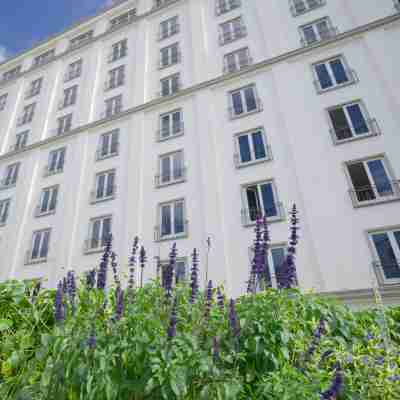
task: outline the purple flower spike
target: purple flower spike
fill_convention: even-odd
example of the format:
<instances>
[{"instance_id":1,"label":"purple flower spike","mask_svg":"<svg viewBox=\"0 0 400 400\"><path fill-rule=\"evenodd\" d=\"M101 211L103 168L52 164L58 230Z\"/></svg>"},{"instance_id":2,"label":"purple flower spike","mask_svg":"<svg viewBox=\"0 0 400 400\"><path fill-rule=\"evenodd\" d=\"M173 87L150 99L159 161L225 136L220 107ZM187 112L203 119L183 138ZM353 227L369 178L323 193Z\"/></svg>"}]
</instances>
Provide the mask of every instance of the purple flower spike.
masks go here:
<instances>
[{"instance_id":1,"label":"purple flower spike","mask_svg":"<svg viewBox=\"0 0 400 400\"><path fill-rule=\"evenodd\" d=\"M190 284L191 290L190 302L192 305L195 301L197 297L199 285L198 282L198 253L195 247L192 254L192 259L191 278L191 282Z\"/></svg>"},{"instance_id":2,"label":"purple flower spike","mask_svg":"<svg viewBox=\"0 0 400 400\"><path fill-rule=\"evenodd\" d=\"M168 338L171 339L175 337L176 335L177 314L177 299L175 298L173 305L171 314L170 319L169 325L167 333L168 334Z\"/></svg>"},{"instance_id":3,"label":"purple flower spike","mask_svg":"<svg viewBox=\"0 0 400 400\"><path fill-rule=\"evenodd\" d=\"M314 332L312 341L306 355L306 360L309 360L312 356L316 350L321 340L321 338L327 331L326 326L326 322L322 317L319 322L318 326Z\"/></svg>"},{"instance_id":4,"label":"purple flower spike","mask_svg":"<svg viewBox=\"0 0 400 400\"><path fill-rule=\"evenodd\" d=\"M336 368L335 375L332 382L330 386L326 391L322 393L320 399L323 400L335 400L337 397L341 392L343 388L344 384L343 372L342 371L339 362L336 366Z\"/></svg>"},{"instance_id":5,"label":"purple flower spike","mask_svg":"<svg viewBox=\"0 0 400 400\"><path fill-rule=\"evenodd\" d=\"M265 217L264 215L263 222L262 244L262 258L264 262L264 269L263 273L266 287L272 287L272 284L268 262L268 254L270 247L270 237L268 224L266 215Z\"/></svg>"},{"instance_id":6,"label":"purple flower spike","mask_svg":"<svg viewBox=\"0 0 400 400\"><path fill-rule=\"evenodd\" d=\"M235 308L235 301L231 298L229 305L229 322L232 333L235 338L238 338L240 335L240 323L237 316Z\"/></svg>"},{"instance_id":7,"label":"purple flower spike","mask_svg":"<svg viewBox=\"0 0 400 400\"><path fill-rule=\"evenodd\" d=\"M208 283L207 290L207 295L205 305L205 317L207 318L209 315L212 307L213 295L213 285L211 279Z\"/></svg>"},{"instance_id":8,"label":"purple flower spike","mask_svg":"<svg viewBox=\"0 0 400 400\"><path fill-rule=\"evenodd\" d=\"M117 268L117 260L116 262L117 257L116 253L113 251L110 256L111 260L111 265L113 273L114 281L116 285L116 286L120 286L120 283Z\"/></svg>"},{"instance_id":9,"label":"purple flower spike","mask_svg":"<svg viewBox=\"0 0 400 400\"><path fill-rule=\"evenodd\" d=\"M97 270L93 269L89 271L88 271L86 275L86 285L89 290L93 289L95 287L96 277L96 271Z\"/></svg>"},{"instance_id":10,"label":"purple flower spike","mask_svg":"<svg viewBox=\"0 0 400 400\"><path fill-rule=\"evenodd\" d=\"M255 293L260 286L262 278L264 274L264 259L263 255L262 234L262 229L263 223L261 217L257 216L255 229L254 252L254 256L252 261L250 274L250 278L248 282L248 293Z\"/></svg>"},{"instance_id":11,"label":"purple flower spike","mask_svg":"<svg viewBox=\"0 0 400 400\"><path fill-rule=\"evenodd\" d=\"M55 299L55 312L54 316L56 322L62 322L65 318L65 313L63 301L63 285L61 281L57 284L57 289Z\"/></svg>"},{"instance_id":12,"label":"purple flower spike","mask_svg":"<svg viewBox=\"0 0 400 400\"><path fill-rule=\"evenodd\" d=\"M75 302L76 290L76 286L75 275L73 271L68 271L67 276L67 283L66 281L67 287L67 293L71 306L72 312L74 315L75 309Z\"/></svg>"},{"instance_id":13,"label":"purple flower spike","mask_svg":"<svg viewBox=\"0 0 400 400\"><path fill-rule=\"evenodd\" d=\"M176 243L174 243L171 249L171 251L169 257L169 263L165 268L165 272L164 287L166 294L167 299L172 297L172 290L173 276L176 266L177 251L176 247Z\"/></svg>"},{"instance_id":14,"label":"purple flower spike","mask_svg":"<svg viewBox=\"0 0 400 400\"><path fill-rule=\"evenodd\" d=\"M143 277L146 260L147 260L145 248L142 245L141 247L139 257L141 273L140 276L140 287L143 287Z\"/></svg>"},{"instance_id":15,"label":"purple flower spike","mask_svg":"<svg viewBox=\"0 0 400 400\"><path fill-rule=\"evenodd\" d=\"M280 289L288 289L292 288L297 285L297 276L296 269L294 261L296 250L296 246L298 242L298 238L297 231L300 229L297 225L299 221L297 216L298 212L295 204L291 211L291 225L290 232L289 245L287 251L287 255L285 260L282 266L278 269L277 275L278 285Z\"/></svg>"},{"instance_id":16,"label":"purple flower spike","mask_svg":"<svg viewBox=\"0 0 400 400\"><path fill-rule=\"evenodd\" d=\"M103 290L105 289L107 282L107 275L109 259L111 253L112 245L112 235L110 234L107 240L102 257L98 273L97 282L97 288Z\"/></svg>"},{"instance_id":17,"label":"purple flower spike","mask_svg":"<svg viewBox=\"0 0 400 400\"><path fill-rule=\"evenodd\" d=\"M214 337L213 340L213 347L212 351L213 357L213 361L216 362L219 360L220 350L220 340L218 337Z\"/></svg>"},{"instance_id":18,"label":"purple flower spike","mask_svg":"<svg viewBox=\"0 0 400 400\"><path fill-rule=\"evenodd\" d=\"M218 306L222 312L223 314L225 310L225 298L220 289L219 287L217 290L217 302Z\"/></svg>"},{"instance_id":19,"label":"purple flower spike","mask_svg":"<svg viewBox=\"0 0 400 400\"><path fill-rule=\"evenodd\" d=\"M115 293L116 299L115 298L116 303L115 316L115 320L119 321L122 317L124 309L124 291L118 286Z\"/></svg>"}]
</instances>

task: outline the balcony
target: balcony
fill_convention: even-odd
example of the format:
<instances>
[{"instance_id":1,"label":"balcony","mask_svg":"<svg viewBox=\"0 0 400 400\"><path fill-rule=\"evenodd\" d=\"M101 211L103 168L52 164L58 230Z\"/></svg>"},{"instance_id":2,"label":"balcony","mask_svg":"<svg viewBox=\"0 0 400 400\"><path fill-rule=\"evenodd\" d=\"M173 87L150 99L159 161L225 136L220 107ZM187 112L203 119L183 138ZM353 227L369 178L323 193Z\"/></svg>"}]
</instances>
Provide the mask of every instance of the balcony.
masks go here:
<instances>
[{"instance_id":1,"label":"balcony","mask_svg":"<svg viewBox=\"0 0 400 400\"><path fill-rule=\"evenodd\" d=\"M340 144L362 139L368 137L381 135L381 131L377 122L375 118L371 119L366 119L366 123L368 127L368 132L361 134L353 135L350 127L336 128L334 129L332 128L329 130L334 144ZM338 139L341 137L346 137L343 139Z\"/></svg>"},{"instance_id":2,"label":"balcony","mask_svg":"<svg viewBox=\"0 0 400 400\"><path fill-rule=\"evenodd\" d=\"M181 183L185 181L187 176L187 168L185 167L181 167L183 168L171 170L169 174L159 174L155 175L155 187L158 188L172 185L174 184Z\"/></svg>"},{"instance_id":3,"label":"balcony","mask_svg":"<svg viewBox=\"0 0 400 400\"><path fill-rule=\"evenodd\" d=\"M105 194L101 196L98 196L98 194L96 190L91 191L90 194L90 203L93 204L115 199L116 195L117 188L116 185L113 185L112 188L112 193L110 194ZM108 190L108 188L105 189Z\"/></svg>"},{"instance_id":4,"label":"balcony","mask_svg":"<svg viewBox=\"0 0 400 400\"><path fill-rule=\"evenodd\" d=\"M256 224L257 217L262 217L264 213L258 208L244 208L241 210L241 214L242 226L247 227L252 226ZM271 215L267 215L267 222L274 222L283 221L285 218L285 213L283 205L281 202L275 203L274 207L275 208L263 211L267 211L267 214L273 214Z\"/></svg>"},{"instance_id":5,"label":"balcony","mask_svg":"<svg viewBox=\"0 0 400 400\"><path fill-rule=\"evenodd\" d=\"M239 39L245 37L247 34L247 30L245 26L241 26L231 31L220 34L219 38L219 42L221 46Z\"/></svg>"},{"instance_id":6,"label":"balcony","mask_svg":"<svg viewBox=\"0 0 400 400\"><path fill-rule=\"evenodd\" d=\"M372 265L378 280L379 285L393 284L400 283L400 260L395 260L384 263L383 265L381 261L373 261Z\"/></svg>"},{"instance_id":7,"label":"balcony","mask_svg":"<svg viewBox=\"0 0 400 400\"><path fill-rule=\"evenodd\" d=\"M240 155L238 152L234 153L233 160L234 158L234 164L236 168L241 168L261 163L272 160L272 153L271 148L268 144L266 145L265 146L265 157L248 161L246 162L242 162L241 159Z\"/></svg>"},{"instance_id":8,"label":"balcony","mask_svg":"<svg viewBox=\"0 0 400 400\"><path fill-rule=\"evenodd\" d=\"M223 73L226 74L237 72L244 69L248 68L249 66L253 64L253 60L250 56L246 59L240 61L242 62L238 63L233 63L225 64L223 68Z\"/></svg>"},{"instance_id":9,"label":"balcony","mask_svg":"<svg viewBox=\"0 0 400 400\"><path fill-rule=\"evenodd\" d=\"M322 34L320 33L318 37L316 35L313 40L312 38L306 39L303 35L300 40L302 47L305 47L328 40L329 40L338 35L339 33L338 29L335 27L329 27L329 28L325 30Z\"/></svg>"},{"instance_id":10,"label":"balcony","mask_svg":"<svg viewBox=\"0 0 400 400\"><path fill-rule=\"evenodd\" d=\"M111 149L109 152L107 148L107 151L104 151L100 146L96 151L96 155L95 157L96 161L99 161L116 156L119 154L119 149L120 143L118 142L114 145L115 147L115 151L111 152Z\"/></svg>"},{"instance_id":11,"label":"balcony","mask_svg":"<svg viewBox=\"0 0 400 400\"><path fill-rule=\"evenodd\" d=\"M183 223L183 231L178 233L165 234L161 234L161 227L162 226L158 225L154 228L154 240L157 242L180 239L188 237L188 233L189 233L188 229L189 225L189 221L187 220L186 219Z\"/></svg>"},{"instance_id":12,"label":"balcony","mask_svg":"<svg viewBox=\"0 0 400 400\"><path fill-rule=\"evenodd\" d=\"M364 186L366 187L353 188L349 190L349 194L351 198L354 208L372 205L382 203L396 201L400 200L400 181L396 180L387 183L379 186L374 185Z\"/></svg>"},{"instance_id":13,"label":"balcony","mask_svg":"<svg viewBox=\"0 0 400 400\"><path fill-rule=\"evenodd\" d=\"M313 82L315 87L318 94L320 94L333 90L346 86L358 83L359 81L358 75L356 74L355 70L351 69L345 69L345 72L348 79L347 81L340 84L332 84L332 86L326 88L322 88L320 81L316 78Z\"/></svg>"},{"instance_id":14,"label":"balcony","mask_svg":"<svg viewBox=\"0 0 400 400\"><path fill-rule=\"evenodd\" d=\"M127 13L110 21L110 24L108 28L108 32L116 31L117 30L122 27L127 25L134 21L137 16L136 13L137 13L136 9L132 9ZM127 0L118 1L121 3Z\"/></svg>"},{"instance_id":15,"label":"balcony","mask_svg":"<svg viewBox=\"0 0 400 400\"><path fill-rule=\"evenodd\" d=\"M218 16L224 14L232 10L241 6L241 0L218 0L216 6L216 12L215 10L216 16Z\"/></svg>"},{"instance_id":16,"label":"balcony","mask_svg":"<svg viewBox=\"0 0 400 400\"><path fill-rule=\"evenodd\" d=\"M291 12L294 17L304 14L315 9L324 5L325 5L326 1L327 0L291 0L290 8Z\"/></svg>"},{"instance_id":17,"label":"balcony","mask_svg":"<svg viewBox=\"0 0 400 400\"><path fill-rule=\"evenodd\" d=\"M175 123L172 127L159 129L156 133L156 141L162 141L167 140L171 138L180 136L184 134L184 125L183 121L178 122L180 123Z\"/></svg>"}]
</instances>

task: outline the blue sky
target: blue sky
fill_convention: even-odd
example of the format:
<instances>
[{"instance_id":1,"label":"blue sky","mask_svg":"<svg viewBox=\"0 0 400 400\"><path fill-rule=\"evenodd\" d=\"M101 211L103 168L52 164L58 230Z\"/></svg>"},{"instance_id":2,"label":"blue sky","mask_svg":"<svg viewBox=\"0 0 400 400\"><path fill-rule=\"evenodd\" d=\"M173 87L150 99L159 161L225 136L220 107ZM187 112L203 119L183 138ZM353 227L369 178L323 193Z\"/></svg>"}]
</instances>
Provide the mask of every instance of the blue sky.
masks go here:
<instances>
[{"instance_id":1,"label":"blue sky","mask_svg":"<svg viewBox=\"0 0 400 400\"><path fill-rule=\"evenodd\" d=\"M111 0L1 0L0 21L0 60L6 56L11 56L33 46L36 42L49 36L50 35L61 31L83 17L90 15L111 2Z\"/></svg>"}]
</instances>

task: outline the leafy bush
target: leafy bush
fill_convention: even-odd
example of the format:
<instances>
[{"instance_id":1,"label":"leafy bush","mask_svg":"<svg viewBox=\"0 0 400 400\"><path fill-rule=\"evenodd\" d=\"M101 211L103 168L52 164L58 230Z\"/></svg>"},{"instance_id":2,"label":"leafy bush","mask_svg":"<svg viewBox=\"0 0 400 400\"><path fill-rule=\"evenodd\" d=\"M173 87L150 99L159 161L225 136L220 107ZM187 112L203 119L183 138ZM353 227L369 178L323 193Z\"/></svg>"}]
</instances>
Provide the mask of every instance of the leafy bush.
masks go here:
<instances>
[{"instance_id":1,"label":"leafy bush","mask_svg":"<svg viewBox=\"0 0 400 400\"><path fill-rule=\"evenodd\" d=\"M137 244L135 239L130 265L130 276L127 288L123 290L117 270L116 258L109 242L98 271L89 273L77 286L72 271L59 285L57 291L41 289L34 283L9 282L0 284L0 399L104 399L133 400L182 399L187 400L216 399L308 399L360 399L385 400L400 399L400 308L380 309L354 312L341 305L295 288L273 289L262 283L263 267L256 253L249 293L235 301L226 299L221 287L213 288L210 281L206 292L198 291L197 272L197 251L194 256L190 283L172 287L172 276L177 255L175 245L171 252L171 260L162 283L158 279L141 287L134 285L135 267L144 268L146 256L143 248L136 263ZM112 268L114 283L105 290L109 263ZM293 269L288 267L281 278L286 282ZM268 234L258 248L267 251ZM291 267L293 259L285 262Z\"/></svg>"}]
</instances>

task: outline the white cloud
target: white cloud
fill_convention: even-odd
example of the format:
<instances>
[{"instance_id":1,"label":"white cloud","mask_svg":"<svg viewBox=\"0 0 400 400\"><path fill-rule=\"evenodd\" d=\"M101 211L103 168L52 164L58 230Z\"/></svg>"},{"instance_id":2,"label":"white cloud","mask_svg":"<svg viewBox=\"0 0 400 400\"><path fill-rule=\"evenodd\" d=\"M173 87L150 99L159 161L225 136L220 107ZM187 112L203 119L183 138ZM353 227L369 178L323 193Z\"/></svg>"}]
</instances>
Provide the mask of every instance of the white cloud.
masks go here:
<instances>
[{"instance_id":1,"label":"white cloud","mask_svg":"<svg viewBox=\"0 0 400 400\"><path fill-rule=\"evenodd\" d=\"M7 57L7 52L5 47L0 45L0 62L4 61Z\"/></svg>"}]
</instances>

